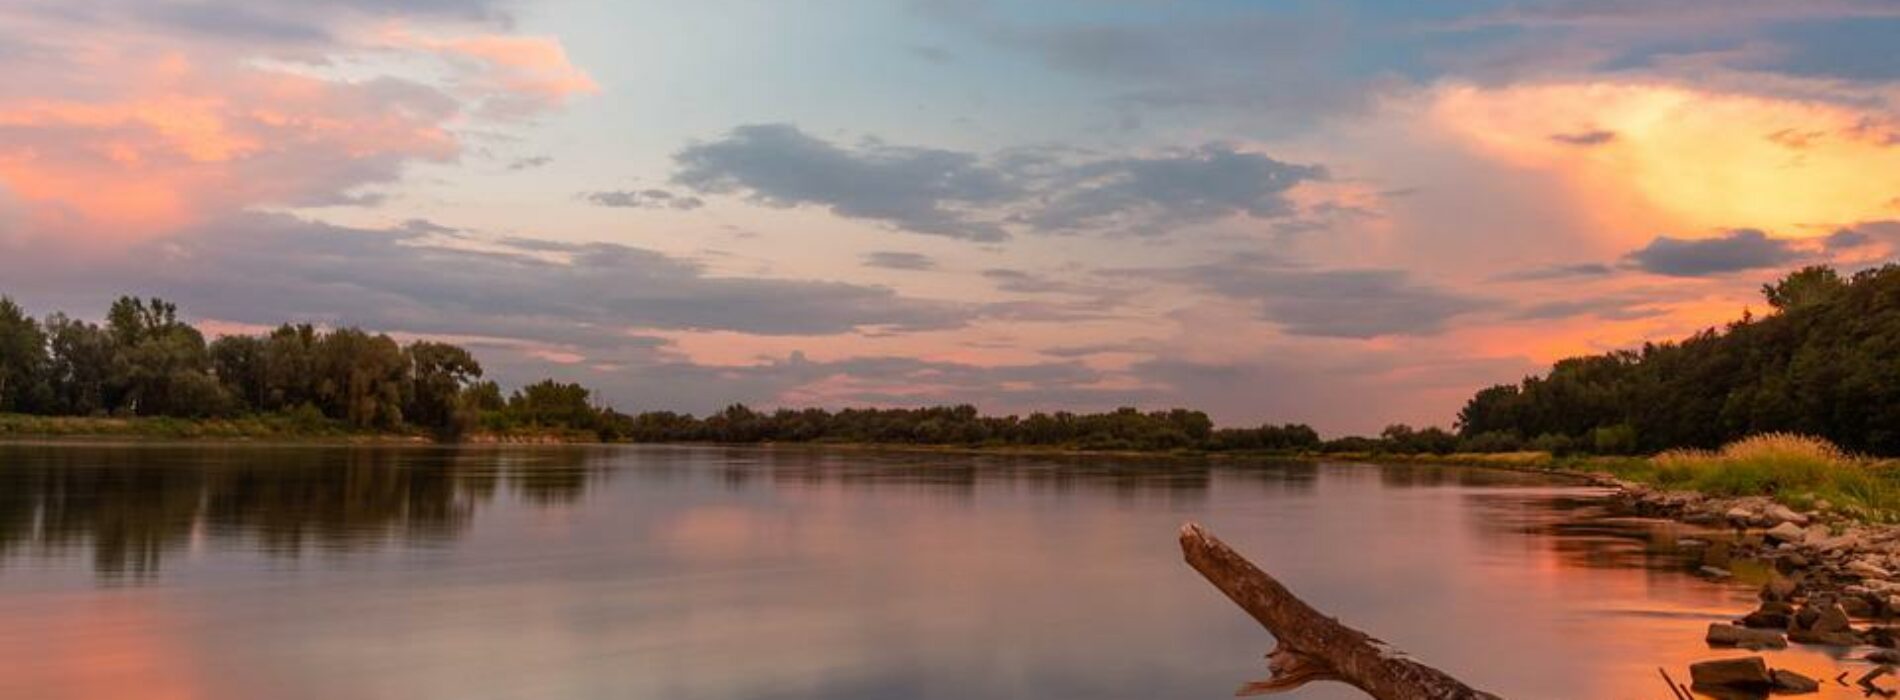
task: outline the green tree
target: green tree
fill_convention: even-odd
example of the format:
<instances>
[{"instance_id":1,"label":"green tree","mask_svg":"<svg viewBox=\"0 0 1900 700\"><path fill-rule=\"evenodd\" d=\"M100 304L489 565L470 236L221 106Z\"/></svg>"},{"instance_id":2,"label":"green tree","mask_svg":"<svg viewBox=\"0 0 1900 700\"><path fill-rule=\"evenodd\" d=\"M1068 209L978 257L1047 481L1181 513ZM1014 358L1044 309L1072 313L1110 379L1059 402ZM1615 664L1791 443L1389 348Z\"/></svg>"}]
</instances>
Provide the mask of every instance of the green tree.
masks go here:
<instances>
[{"instance_id":1,"label":"green tree","mask_svg":"<svg viewBox=\"0 0 1900 700\"><path fill-rule=\"evenodd\" d=\"M342 328L323 334L313 349L313 362L317 381L314 390L316 401L328 416L345 421L359 428L395 429L403 425L403 406L410 375L409 361L398 344L386 335L371 335L357 328Z\"/></svg>"},{"instance_id":2,"label":"green tree","mask_svg":"<svg viewBox=\"0 0 1900 700\"><path fill-rule=\"evenodd\" d=\"M46 400L48 360L47 353L47 338L37 322L29 316L10 298L0 296L0 411L31 411L39 409Z\"/></svg>"},{"instance_id":3,"label":"green tree","mask_svg":"<svg viewBox=\"0 0 1900 700\"><path fill-rule=\"evenodd\" d=\"M115 348L112 337L99 326L70 318L60 313L54 313L44 324L49 346L49 364L46 375L52 396L51 405L52 412L70 415L91 415L108 411L108 383L112 373Z\"/></svg>"},{"instance_id":4,"label":"green tree","mask_svg":"<svg viewBox=\"0 0 1900 700\"><path fill-rule=\"evenodd\" d=\"M475 425L479 417L480 407L463 399L464 390L483 375L482 367L468 351L456 345L418 340L404 349L410 363L413 380L406 415L410 421L444 436L460 435Z\"/></svg>"}]
</instances>

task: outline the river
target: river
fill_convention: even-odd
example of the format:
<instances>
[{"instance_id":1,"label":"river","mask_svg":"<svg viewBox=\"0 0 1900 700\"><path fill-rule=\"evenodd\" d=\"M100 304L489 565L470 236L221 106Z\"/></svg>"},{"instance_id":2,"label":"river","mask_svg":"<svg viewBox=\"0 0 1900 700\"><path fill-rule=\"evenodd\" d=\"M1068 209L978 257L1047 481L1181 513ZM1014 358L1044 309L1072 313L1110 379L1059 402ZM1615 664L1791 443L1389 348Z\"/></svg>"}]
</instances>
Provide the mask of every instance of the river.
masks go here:
<instances>
[{"instance_id":1,"label":"river","mask_svg":"<svg viewBox=\"0 0 1900 700\"><path fill-rule=\"evenodd\" d=\"M1513 698L1667 698L1655 668L1666 665L1682 681L1688 661L1744 653L1705 649L1702 628L1752 606L1748 567L1728 583L1697 577L1704 550L1677 546L1681 527L1613 517L1602 490L1511 472L1421 466L963 455L702 447L419 447L0 444L0 699L204 698L705 699L1222 698L1264 673L1272 638L1182 562L1175 538L1180 523L1196 519L1316 606L1482 688ZM1770 663L1830 678L1841 669L1820 649L1771 652ZM1353 690L1321 683L1294 697L1355 698Z\"/></svg>"}]
</instances>

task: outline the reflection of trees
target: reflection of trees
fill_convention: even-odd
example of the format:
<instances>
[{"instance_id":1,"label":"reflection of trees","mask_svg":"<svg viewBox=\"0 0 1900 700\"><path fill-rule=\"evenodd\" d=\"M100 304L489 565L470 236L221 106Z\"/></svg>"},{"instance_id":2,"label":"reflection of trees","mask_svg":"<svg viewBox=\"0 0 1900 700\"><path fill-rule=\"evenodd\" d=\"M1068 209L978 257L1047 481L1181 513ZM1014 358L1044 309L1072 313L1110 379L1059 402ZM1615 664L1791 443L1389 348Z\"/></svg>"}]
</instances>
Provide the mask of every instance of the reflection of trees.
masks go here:
<instances>
[{"instance_id":1,"label":"reflection of trees","mask_svg":"<svg viewBox=\"0 0 1900 700\"><path fill-rule=\"evenodd\" d=\"M505 450L362 447L310 448L65 446L0 448L0 556L22 548L48 555L90 545L96 573L109 578L147 578L157 573L163 555L186 545L195 536L243 539L269 555L294 557L309 549L353 550L398 541L411 544L448 541L465 531L478 505L491 501L499 482L528 504L557 504L575 501L589 483L585 449Z\"/></svg>"}]
</instances>

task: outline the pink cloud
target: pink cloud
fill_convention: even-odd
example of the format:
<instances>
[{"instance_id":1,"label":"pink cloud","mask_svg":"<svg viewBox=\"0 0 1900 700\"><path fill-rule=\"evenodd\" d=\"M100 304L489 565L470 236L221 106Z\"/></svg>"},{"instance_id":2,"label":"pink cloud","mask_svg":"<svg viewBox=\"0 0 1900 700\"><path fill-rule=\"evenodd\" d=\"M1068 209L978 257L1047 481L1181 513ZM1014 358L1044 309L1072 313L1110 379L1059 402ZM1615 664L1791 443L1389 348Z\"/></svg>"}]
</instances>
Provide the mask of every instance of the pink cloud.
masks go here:
<instances>
[{"instance_id":1,"label":"pink cloud","mask_svg":"<svg viewBox=\"0 0 1900 700\"><path fill-rule=\"evenodd\" d=\"M592 79L569 63L559 43L547 38L478 34L405 47L406 55L392 57L387 42L340 40L298 54L297 63L272 62L274 48L234 42L203 42L153 29L102 28L79 31L63 25L56 51L34 51L0 62L9 75L33 76L0 86L0 188L9 200L0 235L13 239L58 238L83 244L108 245L169 234L238 211L259 207L296 207L374 201L367 189L398 181L411 163L455 161L464 149L458 130L472 123L528 116L561 106L569 96L595 90ZM405 59L450 57L455 68L445 76L417 77L397 71ZM0 31L13 19L0 9Z\"/></svg>"}]
</instances>

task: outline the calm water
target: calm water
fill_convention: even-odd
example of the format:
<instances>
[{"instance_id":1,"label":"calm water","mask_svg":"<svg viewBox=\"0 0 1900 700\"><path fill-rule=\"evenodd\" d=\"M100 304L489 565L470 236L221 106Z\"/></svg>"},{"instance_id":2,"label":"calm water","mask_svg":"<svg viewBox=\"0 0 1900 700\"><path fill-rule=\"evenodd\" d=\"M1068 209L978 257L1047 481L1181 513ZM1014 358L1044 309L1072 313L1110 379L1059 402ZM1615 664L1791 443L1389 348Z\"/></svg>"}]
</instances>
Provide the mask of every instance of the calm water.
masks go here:
<instances>
[{"instance_id":1,"label":"calm water","mask_svg":"<svg viewBox=\"0 0 1900 700\"><path fill-rule=\"evenodd\" d=\"M1751 589L1694 578L1692 555L1670 550L1683 530L1607 518L1598 491L1494 472L1339 464L1194 464L686 448L416 448L0 445L0 698L661 698L670 699L865 698L1222 698L1263 672L1270 637L1181 562L1174 535L1182 521L1196 518L1316 605L1482 687L1515 698L1666 698L1654 669L1725 654L1700 647L1703 625L1746 609ZM1814 650L1774 653L1770 662L1833 677L1837 662ZM1340 686L1317 685L1297 697L1356 698Z\"/></svg>"}]
</instances>

